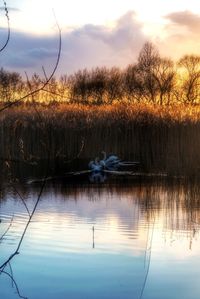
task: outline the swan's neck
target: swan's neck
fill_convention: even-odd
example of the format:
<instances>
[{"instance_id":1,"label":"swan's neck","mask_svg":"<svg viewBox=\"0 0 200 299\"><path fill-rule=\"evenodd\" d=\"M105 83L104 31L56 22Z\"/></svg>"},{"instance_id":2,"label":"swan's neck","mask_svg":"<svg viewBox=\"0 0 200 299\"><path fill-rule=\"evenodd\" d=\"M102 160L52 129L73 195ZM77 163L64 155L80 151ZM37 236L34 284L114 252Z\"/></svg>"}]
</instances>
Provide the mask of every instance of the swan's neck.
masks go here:
<instances>
[{"instance_id":1,"label":"swan's neck","mask_svg":"<svg viewBox=\"0 0 200 299\"><path fill-rule=\"evenodd\" d=\"M105 151L102 151L103 156L103 160L106 160L107 156Z\"/></svg>"}]
</instances>

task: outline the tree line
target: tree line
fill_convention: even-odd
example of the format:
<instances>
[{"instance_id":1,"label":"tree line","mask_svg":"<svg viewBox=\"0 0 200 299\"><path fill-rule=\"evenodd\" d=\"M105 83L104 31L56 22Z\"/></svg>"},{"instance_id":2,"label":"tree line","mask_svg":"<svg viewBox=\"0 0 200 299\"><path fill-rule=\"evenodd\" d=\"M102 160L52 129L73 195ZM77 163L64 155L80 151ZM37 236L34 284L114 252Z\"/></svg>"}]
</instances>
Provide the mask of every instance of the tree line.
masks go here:
<instances>
[{"instance_id":1,"label":"tree line","mask_svg":"<svg viewBox=\"0 0 200 299\"><path fill-rule=\"evenodd\" d=\"M167 105L179 102L182 103L195 105L200 103L200 56L194 55L185 55L175 63L171 58L162 57L155 46L151 42L146 42L140 52L136 62L129 65L123 70L117 67L108 68L106 67L97 67L90 70L86 69L80 70L69 76L63 75L58 79L52 78L47 87L34 97L30 97L25 101L34 102L32 101L46 102L61 101L70 103L93 104L99 105L106 104L111 104L115 102L144 102L162 105ZM0 72L0 100L4 102L12 101L16 94L23 96L29 90L37 89L44 80L35 73L30 79L23 80L19 73L11 72L1 69Z\"/></svg>"}]
</instances>

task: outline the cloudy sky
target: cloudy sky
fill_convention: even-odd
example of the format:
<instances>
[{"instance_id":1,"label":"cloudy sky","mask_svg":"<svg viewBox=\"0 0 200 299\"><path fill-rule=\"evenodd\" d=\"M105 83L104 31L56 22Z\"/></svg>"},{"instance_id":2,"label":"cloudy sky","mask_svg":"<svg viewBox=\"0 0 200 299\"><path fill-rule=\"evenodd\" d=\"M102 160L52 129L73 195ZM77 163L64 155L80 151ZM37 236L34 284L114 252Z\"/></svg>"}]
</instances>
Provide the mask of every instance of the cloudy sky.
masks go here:
<instances>
[{"instance_id":1,"label":"cloudy sky","mask_svg":"<svg viewBox=\"0 0 200 299\"><path fill-rule=\"evenodd\" d=\"M41 71L42 65L49 73L54 64L58 47L58 38L52 8L54 10L62 30L62 56L57 74L71 73L81 68L99 66L111 66L116 65L122 67L135 61L144 42L148 40L153 42L159 49L162 55L169 56L175 59L186 53L200 53L200 9L199 0L133 0L75 0L71 1L63 0L7 0L11 27L11 38L8 46L0 57L0 64L5 68L18 71L22 73L26 70L30 74ZM0 40L3 45L5 37L5 30L6 22L3 9L3 1L0 1L1 11Z\"/></svg>"}]
</instances>

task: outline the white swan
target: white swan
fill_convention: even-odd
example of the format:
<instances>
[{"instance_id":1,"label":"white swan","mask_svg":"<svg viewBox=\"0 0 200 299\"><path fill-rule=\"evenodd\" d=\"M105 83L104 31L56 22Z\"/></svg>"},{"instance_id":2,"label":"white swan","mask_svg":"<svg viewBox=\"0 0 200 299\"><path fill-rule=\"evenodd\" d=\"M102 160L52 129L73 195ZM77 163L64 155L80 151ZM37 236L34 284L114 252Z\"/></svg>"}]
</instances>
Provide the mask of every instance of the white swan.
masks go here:
<instances>
[{"instance_id":1,"label":"white swan","mask_svg":"<svg viewBox=\"0 0 200 299\"><path fill-rule=\"evenodd\" d=\"M122 161L118 156L114 155L109 155L108 158L105 151L102 151L103 157L103 159L99 161L99 164L102 165L103 168L109 170L117 170L119 167L124 166L133 166L139 164L139 162L126 161Z\"/></svg>"},{"instance_id":2,"label":"white swan","mask_svg":"<svg viewBox=\"0 0 200 299\"><path fill-rule=\"evenodd\" d=\"M133 166L139 164L139 162L134 162L124 161L120 160L118 156L114 155L109 155L108 158L105 151L102 151L103 157L103 159L99 160L99 157L96 157L94 161L90 161L88 165L89 169L93 172L102 172L107 170L111 171L115 171L118 170L119 167L124 166Z\"/></svg>"},{"instance_id":3,"label":"white swan","mask_svg":"<svg viewBox=\"0 0 200 299\"><path fill-rule=\"evenodd\" d=\"M93 172L101 172L103 170L103 166L100 164L99 159L97 156L94 161L90 161L88 165L89 169Z\"/></svg>"}]
</instances>

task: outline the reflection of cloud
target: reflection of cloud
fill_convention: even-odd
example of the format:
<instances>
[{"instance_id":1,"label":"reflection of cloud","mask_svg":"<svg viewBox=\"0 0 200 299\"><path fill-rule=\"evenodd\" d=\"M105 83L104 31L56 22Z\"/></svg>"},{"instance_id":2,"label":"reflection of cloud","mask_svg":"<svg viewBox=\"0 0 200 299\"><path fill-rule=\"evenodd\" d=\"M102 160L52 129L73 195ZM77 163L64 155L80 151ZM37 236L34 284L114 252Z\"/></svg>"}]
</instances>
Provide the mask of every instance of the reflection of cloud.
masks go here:
<instances>
[{"instance_id":1,"label":"reflection of cloud","mask_svg":"<svg viewBox=\"0 0 200 299\"><path fill-rule=\"evenodd\" d=\"M78 69L86 67L90 68L96 66L114 66L112 65L124 66L128 63L132 62L136 57L146 38L142 30L142 25L136 20L136 16L133 12L129 12L120 18L113 27L92 25L90 24L68 31L63 31L62 38L63 42L62 51L62 57L59 72L62 73L70 73ZM53 56L56 56L57 48L57 36L40 36L30 35L20 32L12 32L11 40L6 52L0 58L2 61L4 67L24 69L26 67L35 67L34 71L41 69L41 65L46 63L47 67L53 65Z\"/></svg>"},{"instance_id":2,"label":"reflection of cloud","mask_svg":"<svg viewBox=\"0 0 200 299\"><path fill-rule=\"evenodd\" d=\"M17 8L13 7L7 7L8 11L8 13L11 12L16 12L21 11ZM5 11L5 7L3 6L1 6L0 9L0 11Z\"/></svg>"}]
</instances>

